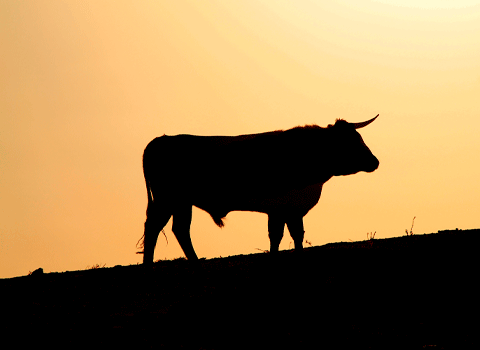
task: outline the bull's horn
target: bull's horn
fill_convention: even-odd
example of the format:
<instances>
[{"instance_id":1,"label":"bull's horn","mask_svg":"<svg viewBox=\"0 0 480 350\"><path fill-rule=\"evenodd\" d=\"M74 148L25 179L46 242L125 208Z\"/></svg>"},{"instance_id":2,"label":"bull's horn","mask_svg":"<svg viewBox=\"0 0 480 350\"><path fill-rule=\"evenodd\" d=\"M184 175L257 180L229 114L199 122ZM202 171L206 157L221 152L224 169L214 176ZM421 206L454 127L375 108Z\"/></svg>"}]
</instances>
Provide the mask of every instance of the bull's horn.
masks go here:
<instances>
[{"instance_id":1,"label":"bull's horn","mask_svg":"<svg viewBox=\"0 0 480 350\"><path fill-rule=\"evenodd\" d=\"M351 123L354 127L356 129L362 128L368 125L374 121L379 115L378 113L377 116L367 121L356 123Z\"/></svg>"}]
</instances>

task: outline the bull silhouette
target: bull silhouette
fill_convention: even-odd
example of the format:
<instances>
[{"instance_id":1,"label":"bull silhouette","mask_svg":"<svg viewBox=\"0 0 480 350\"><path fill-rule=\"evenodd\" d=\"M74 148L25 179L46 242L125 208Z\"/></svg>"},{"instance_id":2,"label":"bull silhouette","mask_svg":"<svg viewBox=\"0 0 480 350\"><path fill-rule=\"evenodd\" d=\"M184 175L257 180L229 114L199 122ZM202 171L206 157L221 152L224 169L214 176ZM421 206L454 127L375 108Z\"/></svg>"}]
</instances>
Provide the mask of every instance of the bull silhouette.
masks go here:
<instances>
[{"instance_id":1,"label":"bull silhouette","mask_svg":"<svg viewBox=\"0 0 480 350\"><path fill-rule=\"evenodd\" d=\"M216 224L222 228L225 216L232 211L253 211L268 214L268 229L270 241L270 253L277 253L286 224L295 245L295 250L301 251L304 237L303 217L318 203L323 184L333 176L350 175L361 171L372 172L378 168L380 162L371 152L356 129L365 127L376 119L379 115L367 121L359 123L351 123L340 119L324 128L316 125L299 126L288 130L236 136L205 136L183 135L157 137L148 144L143 153L143 167L148 197L144 235L141 239L143 250L143 264L153 264L154 252L159 233L173 215L172 230L188 260L198 260L191 241L190 230L193 205L209 213Z\"/></svg>"}]
</instances>

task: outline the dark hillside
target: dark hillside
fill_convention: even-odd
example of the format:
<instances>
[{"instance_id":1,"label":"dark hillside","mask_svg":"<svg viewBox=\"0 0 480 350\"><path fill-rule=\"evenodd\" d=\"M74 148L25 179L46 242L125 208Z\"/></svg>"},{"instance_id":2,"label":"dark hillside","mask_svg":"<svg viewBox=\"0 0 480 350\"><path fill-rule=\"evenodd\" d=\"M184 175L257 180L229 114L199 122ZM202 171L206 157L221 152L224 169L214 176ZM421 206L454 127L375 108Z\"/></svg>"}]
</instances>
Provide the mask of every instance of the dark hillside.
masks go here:
<instances>
[{"instance_id":1,"label":"dark hillside","mask_svg":"<svg viewBox=\"0 0 480 350\"><path fill-rule=\"evenodd\" d=\"M479 320L478 253L480 230L457 230L425 235L417 235L350 243L338 243L309 248L299 255L292 251L281 252L276 258L264 253L203 260L195 265L185 260L157 262L151 270L138 265L59 273L40 274L0 280L0 291L2 299L2 319L8 323L2 327L3 342L14 340L19 348L29 345L67 348L81 346L92 348L156 348L215 349L246 348L314 348L443 349L478 348Z\"/></svg>"}]
</instances>

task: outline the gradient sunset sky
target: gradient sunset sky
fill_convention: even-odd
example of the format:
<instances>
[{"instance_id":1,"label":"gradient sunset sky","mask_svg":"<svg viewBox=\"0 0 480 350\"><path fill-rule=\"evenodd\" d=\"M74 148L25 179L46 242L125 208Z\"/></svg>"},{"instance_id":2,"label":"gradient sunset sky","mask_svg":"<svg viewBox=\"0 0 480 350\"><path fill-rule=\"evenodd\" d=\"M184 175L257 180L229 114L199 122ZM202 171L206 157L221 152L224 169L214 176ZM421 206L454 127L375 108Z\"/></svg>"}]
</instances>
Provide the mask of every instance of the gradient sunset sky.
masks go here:
<instances>
[{"instance_id":1,"label":"gradient sunset sky","mask_svg":"<svg viewBox=\"0 0 480 350\"><path fill-rule=\"evenodd\" d=\"M307 240L313 244L366 239L368 232L376 232L376 239L405 235L415 217L414 233L421 234L446 229L480 228L480 1L364 1L265 0L213 1L0 1L0 278L25 275L41 266L47 273L83 269L96 264L109 266L141 263L135 244L142 235L147 198L142 169L142 151L150 140L163 134L232 135L256 133L309 124L325 126L340 118L357 123L381 114L375 122L359 132L381 164L376 172L333 178L325 184L320 202L304 219ZM213 257L252 253L269 249L266 214L233 212L227 216L223 230L216 226L208 214L194 207L191 230L193 243L199 257ZM184 256L171 231L171 222L164 228L169 242L160 234L154 259L169 259ZM280 249L294 248L287 229Z\"/></svg>"}]
</instances>

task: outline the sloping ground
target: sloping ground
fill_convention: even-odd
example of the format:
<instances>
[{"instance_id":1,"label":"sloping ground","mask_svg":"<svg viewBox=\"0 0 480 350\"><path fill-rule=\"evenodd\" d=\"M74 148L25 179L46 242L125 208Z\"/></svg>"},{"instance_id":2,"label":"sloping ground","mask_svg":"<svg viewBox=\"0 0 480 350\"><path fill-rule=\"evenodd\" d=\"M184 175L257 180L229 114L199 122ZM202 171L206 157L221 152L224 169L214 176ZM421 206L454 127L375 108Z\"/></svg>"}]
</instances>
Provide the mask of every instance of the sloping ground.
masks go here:
<instances>
[{"instance_id":1,"label":"sloping ground","mask_svg":"<svg viewBox=\"0 0 480 350\"><path fill-rule=\"evenodd\" d=\"M30 346L108 348L158 348L213 349L248 348L296 348L455 349L478 348L479 318L478 253L480 230L457 230L425 235L418 235L351 243L338 243L309 248L300 255L292 251L281 252L276 258L264 253L207 260L194 264L184 260L157 262L151 270L139 265L60 273L41 274L0 280L2 318L8 325L2 326L3 342L14 341L18 347Z\"/></svg>"}]
</instances>

